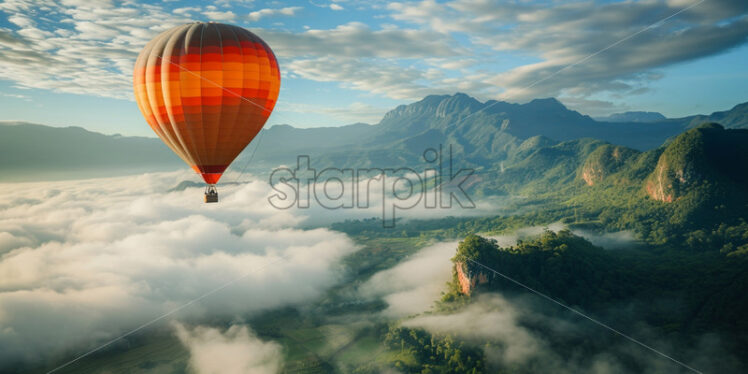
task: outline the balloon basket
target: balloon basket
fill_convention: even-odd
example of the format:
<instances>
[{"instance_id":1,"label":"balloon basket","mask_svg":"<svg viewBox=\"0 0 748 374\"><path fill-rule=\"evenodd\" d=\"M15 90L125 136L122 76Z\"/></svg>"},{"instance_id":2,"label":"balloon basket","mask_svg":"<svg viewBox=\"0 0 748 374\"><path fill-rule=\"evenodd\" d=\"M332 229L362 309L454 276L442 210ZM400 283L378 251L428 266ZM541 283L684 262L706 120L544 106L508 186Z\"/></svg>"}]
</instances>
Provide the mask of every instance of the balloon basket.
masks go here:
<instances>
[{"instance_id":1,"label":"balloon basket","mask_svg":"<svg viewBox=\"0 0 748 374\"><path fill-rule=\"evenodd\" d=\"M207 185L205 191L204 202L207 203L217 203L218 201L218 193L216 188L215 185Z\"/></svg>"}]
</instances>

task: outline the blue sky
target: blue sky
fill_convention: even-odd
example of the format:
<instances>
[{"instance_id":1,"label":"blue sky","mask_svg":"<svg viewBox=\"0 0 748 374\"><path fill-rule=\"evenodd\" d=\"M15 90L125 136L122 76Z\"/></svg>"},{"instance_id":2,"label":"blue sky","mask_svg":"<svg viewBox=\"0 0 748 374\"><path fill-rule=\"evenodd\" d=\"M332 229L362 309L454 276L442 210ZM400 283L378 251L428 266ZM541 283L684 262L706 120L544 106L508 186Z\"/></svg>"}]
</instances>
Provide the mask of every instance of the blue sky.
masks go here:
<instances>
[{"instance_id":1,"label":"blue sky","mask_svg":"<svg viewBox=\"0 0 748 374\"><path fill-rule=\"evenodd\" d=\"M290 1L179 1L7 0L0 4L0 120L19 120L52 125L75 125L106 133L153 136L131 97L131 69L138 52L149 39L169 27L196 20L232 23L248 28L265 39L278 55L283 77L278 106L268 124L285 123L300 127L333 126L357 122L376 123L387 110L430 94L464 92L483 100L492 98L521 103L532 98L555 96L572 108L594 116L629 110L659 111L671 117L729 109L737 103L748 101L748 44L748 5L745 1L711 0L701 3L696 0L605 2L552 2L469 0L397 2L340 0ZM585 58L693 4L691 8L591 58Z\"/></svg>"}]
</instances>

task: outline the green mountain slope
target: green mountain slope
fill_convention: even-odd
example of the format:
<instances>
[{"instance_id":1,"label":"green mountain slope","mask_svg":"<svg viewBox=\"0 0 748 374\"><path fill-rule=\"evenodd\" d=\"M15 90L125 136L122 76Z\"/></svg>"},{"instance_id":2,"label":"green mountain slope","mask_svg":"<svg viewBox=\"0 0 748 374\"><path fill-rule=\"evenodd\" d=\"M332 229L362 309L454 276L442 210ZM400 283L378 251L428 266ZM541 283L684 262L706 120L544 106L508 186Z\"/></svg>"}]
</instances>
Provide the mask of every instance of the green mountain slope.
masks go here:
<instances>
[{"instance_id":1,"label":"green mountain slope","mask_svg":"<svg viewBox=\"0 0 748 374\"><path fill-rule=\"evenodd\" d=\"M527 140L539 136L555 142L561 142L592 138L642 151L658 148L665 142L705 119L727 119L730 127L748 126L748 117L744 116L745 105L741 104L729 111L715 113L708 116L694 116L677 119L652 119L645 123L634 118L629 121L608 122L596 120L567 108L556 99L536 99L524 104L493 101L481 102L465 94L458 93L453 95L432 95L408 105L402 105L387 113L377 125L356 124L338 128L298 129L287 126L276 126L267 130L255 155L254 164L262 167L295 163L297 155L308 155L321 166L350 167L414 167L423 165L422 152L429 148L450 145L455 159L463 166L475 168L492 168L513 160L514 150Z\"/></svg>"}]
</instances>

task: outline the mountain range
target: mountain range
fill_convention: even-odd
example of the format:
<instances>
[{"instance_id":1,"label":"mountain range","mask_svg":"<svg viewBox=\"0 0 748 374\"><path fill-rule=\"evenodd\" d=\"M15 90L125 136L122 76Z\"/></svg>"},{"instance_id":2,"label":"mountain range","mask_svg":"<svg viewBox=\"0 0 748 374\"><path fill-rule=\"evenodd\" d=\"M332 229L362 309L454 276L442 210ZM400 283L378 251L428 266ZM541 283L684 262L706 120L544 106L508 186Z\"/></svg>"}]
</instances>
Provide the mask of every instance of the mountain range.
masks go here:
<instances>
[{"instance_id":1,"label":"mountain range","mask_svg":"<svg viewBox=\"0 0 748 374\"><path fill-rule=\"evenodd\" d=\"M386 114L377 125L359 123L340 127L298 128L286 125L276 125L264 130L234 163L233 168L244 169L248 164L253 172L262 172L281 164L294 165L297 155L309 155L318 167L417 167L423 165L422 154L428 148L451 146L454 160L461 166L468 166L479 170L500 168L503 164L531 154L530 149L554 145L560 142L591 138L641 151L656 149L675 136L704 122L718 122L728 128L748 128L748 103L740 104L727 111L670 119L660 119L656 114L637 112L617 116L601 121L567 108L555 98L538 99L522 104L494 101L481 102L465 94L459 93L452 95L432 95L412 104L399 106ZM0 123L0 181L54 178L74 178L80 173L87 176L174 169L184 165L158 139L101 135L77 127L55 128L25 123Z\"/></svg>"},{"instance_id":2,"label":"mountain range","mask_svg":"<svg viewBox=\"0 0 748 374\"><path fill-rule=\"evenodd\" d=\"M668 119L660 113L656 112L632 111L627 112L619 113L615 113L608 116L602 117L596 117L595 119L599 121L606 122L631 122L648 123L662 121Z\"/></svg>"},{"instance_id":3,"label":"mountain range","mask_svg":"<svg viewBox=\"0 0 748 374\"><path fill-rule=\"evenodd\" d=\"M474 167L492 167L510 158L513 152L529 147L534 142L546 143L586 138L592 138L643 151L660 147L667 140L704 122L718 122L729 128L748 128L748 103L738 105L728 111L650 122L632 120L628 122L611 122L599 121L567 108L555 98L536 99L524 104L493 101L481 102L467 95L459 93L454 95L428 96L422 100L408 105L402 105L387 113L377 125L356 124L331 128L300 129L285 125L277 125L268 129L259 144L254 163L265 167L280 163L293 164L297 155L304 154L318 157L329 166L391 166L419 164L422 151L430 147L449 144L465 164ZM541 135L543 140L524 141Z\"/></svg>"}]
</instances>

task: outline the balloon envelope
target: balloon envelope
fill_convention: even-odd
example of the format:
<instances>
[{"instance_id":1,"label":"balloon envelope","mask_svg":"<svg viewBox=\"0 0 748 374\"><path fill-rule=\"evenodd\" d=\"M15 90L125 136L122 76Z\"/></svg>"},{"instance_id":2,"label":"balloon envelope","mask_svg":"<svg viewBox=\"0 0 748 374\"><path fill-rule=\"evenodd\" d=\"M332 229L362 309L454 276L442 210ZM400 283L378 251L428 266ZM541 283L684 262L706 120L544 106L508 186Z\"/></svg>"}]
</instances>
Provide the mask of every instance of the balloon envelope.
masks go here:
<instances>
[{"instance_id":1,"label":"balloon envelope","mask_svg":"<svg viewBox=\"0 0 748 374\"><path fill-rule=\"evenodd\" d=\"M259 132L275 106L280 86L280 75L277 61L270 47L260 38L246 29L226 24L197 22L176 27L162 33L145 46L137 59L134 70L134 91L137 104L150 126L163 141L210 184L215 184L229 165Z\"/></svg>"}]
</instances>

